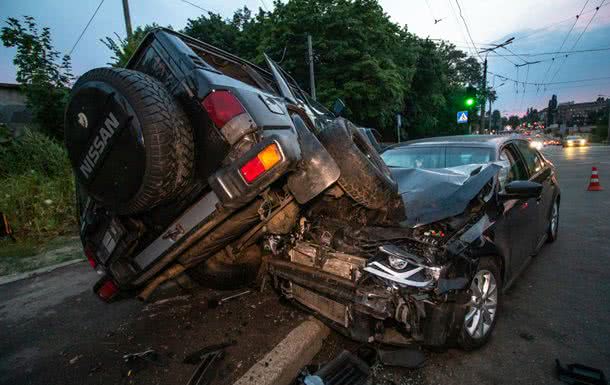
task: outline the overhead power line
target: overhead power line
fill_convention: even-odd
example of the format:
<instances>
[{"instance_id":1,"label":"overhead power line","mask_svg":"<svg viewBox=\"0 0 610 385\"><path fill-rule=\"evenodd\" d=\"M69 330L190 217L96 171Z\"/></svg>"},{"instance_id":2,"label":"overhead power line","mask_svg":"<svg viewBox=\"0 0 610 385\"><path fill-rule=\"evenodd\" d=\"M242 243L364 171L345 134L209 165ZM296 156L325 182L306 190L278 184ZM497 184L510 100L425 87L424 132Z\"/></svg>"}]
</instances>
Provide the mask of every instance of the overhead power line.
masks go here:
<instances>
[{"instance_id":1,"label":"overhead power line","mask_svg":"<svg viewBox=\"0 0 610 385\"><path fill-rule=\"evenodd\" d=\"M198 5L187 0L178 0L184 3L188 4L205 12L210 13L217 13L212 11L211 11Z\"/></svg>"},{"instance_id":2,"label":"overhead power line","mask_svg":"<svg viewBox=\"0 0 610 385\"><path fill-rule=\"evenodd\" d=\"M516 40L520 40L525 39L536 34L543 32L543 31L558 25L565 23L574 19L574 17L568 17L570 18L563 19L559 21L551 23L547 25L540 27L528 34L516 37ZM581 13L581 16L595 11L595 7ZM601 6L599 7L601 8L610 5L610 3L607 3Z\"/></svg>"},{"instance_id":3,"label":"overhead power line","mask_svg":"<svg viewBox=\"0 0 610 385\"><path fill-rule=\"evenodd\" d=\"M100 8L104 2L104 0L101 0L97 7L77 39L67 55L71 56L73 52L87 30L93 20L97 14Z\"/></svg>"},{"instance_id":4,"label":"overhead power line","mask_svg":"<svg viewBox=\"0 0 610 385\"><path fill-rule=\"evenodd\" d=\"M588 22L585 28L581 32L575 42L572 46L571 50L575 50L574 49L580 40L599 11L599 9L604 6L605 0L603 0L600 4L592 10L589 10L587 13L594 11L594 13ZM562 63L560 64L548 83L548 84L557 84L557 82L553 83L553 81L557 76L563 66L567 60L569 54L565 54L563 58ZM541 101L542 103L547 96L548 98L548 89L545 84L544 90L541 96ZM557 87L552 87L553 92ZM553 60L556 59L554 55ZM581 15L585 13L581 12Z\"/></svg>"},{"instance_id":5,"label":"overhead power line","mask_svg":"<svg viewBox=\"0 0 610 385\"><path fill-rule=\"evenodd\" d=\"M497 54L489 55L490 57L501 56L517 56L530 57L550 55L554 55L573 54L581 53L596 52L609 51L610 47L605 47L603 48L597 48L577 50L557 51L544 52L526 53L521 53L501 54Z\"/></svg>"},{"instance_id":6,"label":"overhead power line","mask_svg":"<svg viewBox=\"0 0 610 385\"><path fill-rule=\"evenodd\" d=\"M602 0L599 6L598 6L586 25L585 27L578 36L571 48L571 50L574 50L584 34L585 34L593 20L597 14L600 8L605 2L607 0ZM556 77L567 60L567 59L569 55L567 54L566 54L562 62L557 69L550 81L552 82Z\"/></svg>"},{"instance_id":7,"label":"overhead power line","mask_svg":"<svg viewBox=\"0 0 610 385\"><path fill-rule=\"evenodd\" d=\"M565 36L558 50L559 51L561 51L566 42L578 21L580 17L587 5L590 0L586 0L586 1L581 10L576 16L574 22L568 32ZM545 82L548 74L554 63L554 60L558 57L554 56L543 76L541 84Z\"/></svg>"},{"instance_id":8,"label":"overhead power line","mask_svg":"<svg viewBox=\"0 0 610 385\"><path fill-rule=\"evenodd\" d=\"M468 41L459 21L453 5L453 2L451 0L447 0L451 9L456 25L460 31L461 34L468 47L468 49L470 52L471 56L475 56L474 55L477 51L477 49L470 46L470 42Z\"/></svg>"},{"instance_id":9,"label":"overhead power line","mask_svg":"<svg viewBox=\"0 0 610 385\"><path fill-rule=\"evenodd\" d=\"M520 84L524 84L538 86L544 86L560 84L576 83L603 80L610 79L610 76L593 78L573 80L564 81L556 82L543 83L533 82L528 82L520 81L505 75L489 71L490 74L494 75L503 80L508 81L515 82Z\"/></svg>"},{"instance_id":10,"label":"overhead power line","mask_svg":"<svg viewBox=\"0 0 610 385\"><path fill-rule=\"evenodd\" d=\"M462 12L461 6L459 2L459 0L455 0L456 3L459 11L459 15L463 22L469 39L471 43L474 48L476 53L480 60L483 60L478 51L479 51L473 40L468 24L465 19Z\"/></svg>"},{"instance_id":11,"label":"overhead power line","mask_svg":"<svg viewBox=\"0 0 610 385\"><path fill-rule=\"evenodd\" d=\"M264 0L260 0L260 1L264 8L267 12L270 12L269 8L267 6L266 2Z\"/></svg>"}]
</instances>

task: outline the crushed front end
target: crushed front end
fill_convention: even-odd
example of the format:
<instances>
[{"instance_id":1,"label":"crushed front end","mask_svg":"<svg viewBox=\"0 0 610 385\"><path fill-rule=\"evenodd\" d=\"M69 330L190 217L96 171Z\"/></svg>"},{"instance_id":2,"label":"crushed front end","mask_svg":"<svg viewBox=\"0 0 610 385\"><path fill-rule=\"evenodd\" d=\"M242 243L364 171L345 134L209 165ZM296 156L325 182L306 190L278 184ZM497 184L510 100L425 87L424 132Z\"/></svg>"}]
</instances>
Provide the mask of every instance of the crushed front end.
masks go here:
<instances>
[{"instance_id":1,"label":"crushed front end","mask_svg":"<svg viewBox=\"0 0 610 385\"><path fill-rule=\"evenodd\" d=\"M494 223L482 212L468 210L467 214L417 228L362 226L348 227L343 220L336 223L327 217L312 224L301 218L300 230L289 239L269 238L266 245L274 254L267 266L275 286L283 295L308 309L342 333L355 340L365 342L378 342L397 345L416 343L429 346L443 346L452 342L463 325L464 315L471 299L469 286L478 262L476 250L485 244L484 232Z\"/></svg>"}]
</instances>

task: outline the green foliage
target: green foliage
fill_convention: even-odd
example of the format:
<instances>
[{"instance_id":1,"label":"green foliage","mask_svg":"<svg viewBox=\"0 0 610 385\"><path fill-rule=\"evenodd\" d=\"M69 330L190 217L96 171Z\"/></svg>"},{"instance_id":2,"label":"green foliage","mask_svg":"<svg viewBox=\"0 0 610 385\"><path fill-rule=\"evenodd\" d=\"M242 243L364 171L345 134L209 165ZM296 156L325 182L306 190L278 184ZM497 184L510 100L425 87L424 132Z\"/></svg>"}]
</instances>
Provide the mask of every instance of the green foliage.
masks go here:
<instances>
[{"instance_id":1,"label":"green foliage","mask_svg":"<svg viewBox=\"0 0 610 385\"><path fill-rule=\"evenodd\" d=\"M18 238L34 238L39 239L69 232L74 229L75 222L74 185L71 170L66 151L61 144L39 132L27 131L23 137L0 145L0 184L3 188L0 192L0 211L7 215Z\"/></svg>"},{"instance_id":2,"label":"green foliage","mask_svg":"<svg viewBox=\"0 0 610 385\"><path fill-rule=\"evenodd\" d=\"M189 19L185 28L183 31L184 33L210 43L222 49L232 52L237 52L237 41L240 30L237 24L232 21L225 21L221 15L209 12L208 15L202 15L195 19Z\"/></svg>"},{"instance_id":3,"label":"green foliage","mask_svg":"<svg viewBox=\"0 0 610 385\"><path fill-rule=\"evenodd\" d=\"M519 117L515 115L511 115L508 119L507 124L511 126L512 128L516 128L520 123L520 119Z\"/></svg>"},{"instance_id":4,"label":"green foliage","mask_svg":"<svg viewBox=\"0 0 610 385\"><path fill-rule=\"evenodd\" d=\"M260 11L254 16L248 8L239 9L232 19L224 19L219 15L210 13L188 21L184 33L234 53L259 64L263 64L263 53L267 53L292 75L304 90L309 90L309 69L306 57L306 35L312 34L317 97L324 104L330 107L336 98L344 100L348 107L348 117L362 125L378 128L386 140L395 140L395 114L402 113L405 118L406 130L410 137L451 133L459 133L455 120L455 112L463 108L463 97L466 85L477 85L481 80L481 69L478 62L453 46L421 39L391 21L376 0L292 0L287 2L276 2L273 12Z\"/></svg>"},{"instance_id":5,"label":"green foliage","mask_svg":"<svg viewBox=\"0 0 610 385\"><path fill-rule=\"evenodd\" d=\"M139 26L133 32L131 36L125 39L121 38L118 34L115 34L115 38L108 37L99 40L112 52L111 60L112 61L106 64L116 67L124 67L146 35L152 30L160 27L155 22L151 25Z\"/></svg>"},{"instance_id":6,"label":"green foliage","mask_svg":"<svg viewBox=\"0 0 610 385\"><path fill-rule=\"evenodd\" d=\"M59 53L53 47L50 29L45 26L40 32L34 18L29 16L24 16L22 21L10 17L6 21L7 26L2 28L0 37L5 47L15 47L17 51L12 63L17 67L16 79L20 84L27 98L27 104L32 112L34 121L39 125L41 129L52 137L59 138L63 137L63 115L70 85L72 78L70 57L66 55L60 59Z\"/></svg>"},{"instance_id":7,"label":"green foliage","mask_svg":"<svg viewBox=\"0 0 610 385\"><path fill-rule=\"evenodd\" d=\"M23 136L17 139L12 140L5 144L0 146L0 177L7 177L13 175L21 175L31 173L35 173L45 177L53 177L64 176L70 172L70 164L68 160L66 151L62 143L58 142L39 132L30 130L26 130Z\"/></svg>"}]
</instances>

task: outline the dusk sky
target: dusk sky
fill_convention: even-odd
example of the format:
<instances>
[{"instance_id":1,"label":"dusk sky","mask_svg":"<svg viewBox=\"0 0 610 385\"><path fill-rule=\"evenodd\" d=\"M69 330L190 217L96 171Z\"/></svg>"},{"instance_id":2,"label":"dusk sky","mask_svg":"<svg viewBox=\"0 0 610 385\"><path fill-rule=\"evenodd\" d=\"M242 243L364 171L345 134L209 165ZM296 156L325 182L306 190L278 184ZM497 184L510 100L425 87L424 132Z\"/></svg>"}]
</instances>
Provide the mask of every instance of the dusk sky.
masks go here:
<instances>
[{"instance_id":1,"label":"dusk sky","mask_svg":"<svg viewBox=\"0 0 610 385\"><path fill-rule=\"evenodd\" d=\"M498 102L493 106L505 115L524 112L528 107L544 108L552 94L557 94L559 102L595 100L599 94L610 95L610 0L556 0L552 1L514 0L509 2L502 0L458 0L477 49L481 49L490 43L503 41L510 37L516 38L508 48L520 56L489 56L489 71L513 79L506 82L489 74L489 84L504 85L498 88ZM446 39L475 56L455 0L381 0L381 5L394 22L408 26L409 30L422 37ZM98 5L99 0L27 0L13 1L3 0L0 4L0 18L33 15L41 25L51 27L56 48L63 53L68 52ZM116 34L125 36L121 0L106 0L72 55L74 72L78 75L94 67L104 66L109 60L110 52L98 39ZM181 0L129 0L133 27L154 22L180 29L184 27L188 18L197 18L203 11ZM272 0L188 0L193 4L228 17L238 8L245 6L254 9L273 6ZM12 63L15 50L0 47L0 82L15 82L15 69ZM585 3L584 11L563 45L562 51L597 49L606 49L601 51L571 54L566 58L561 55L523 56L544 52L557 52ZM561 83L540 87L529 85L517 84L512 80L541 83ZM523 65L524 60L543 62L518 68L508 60ZM504 55L512 53L502 49L496 52ZM599 79L585 82L572 82L583 79ZM582 32L594 15L586 31ZM442 19L436 25L433 19Z\"/></svg>"}]
</instances>

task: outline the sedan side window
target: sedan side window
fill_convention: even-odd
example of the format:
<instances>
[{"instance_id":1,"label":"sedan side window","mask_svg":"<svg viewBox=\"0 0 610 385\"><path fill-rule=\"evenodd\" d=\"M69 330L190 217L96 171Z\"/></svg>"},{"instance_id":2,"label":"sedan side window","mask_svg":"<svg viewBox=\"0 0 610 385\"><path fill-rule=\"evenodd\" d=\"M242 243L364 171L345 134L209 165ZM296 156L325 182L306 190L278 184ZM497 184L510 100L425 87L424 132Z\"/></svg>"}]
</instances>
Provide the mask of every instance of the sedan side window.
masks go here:
<instances>
[{"instance_id":1,"label":"sedan side window","mask_svg":"<svg viewBox=\"0 0 610 385\"><path fill-rule=\"evenodd\" d=\"M501 190L504 190L505 185L515 180L527 180L527 174L523 165L514 152L516 150L510 145L501 150L499 159L504 164L498 175L499 185Z\"/></svg>"},{"instance_id":2,"label":"sedan side window","mask_svg":"<svg viewBox=\"0 0 610 385\"><path fill-rule=\"evenodd\" d=\"M530 175L533 175L541 171L544 166L544 162L542 160L540 156L535 149L531 148L527 142L522 141L518 141L517 146L523 156Z\"/></svg>"}]
</instances>

